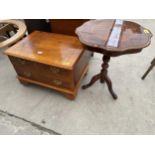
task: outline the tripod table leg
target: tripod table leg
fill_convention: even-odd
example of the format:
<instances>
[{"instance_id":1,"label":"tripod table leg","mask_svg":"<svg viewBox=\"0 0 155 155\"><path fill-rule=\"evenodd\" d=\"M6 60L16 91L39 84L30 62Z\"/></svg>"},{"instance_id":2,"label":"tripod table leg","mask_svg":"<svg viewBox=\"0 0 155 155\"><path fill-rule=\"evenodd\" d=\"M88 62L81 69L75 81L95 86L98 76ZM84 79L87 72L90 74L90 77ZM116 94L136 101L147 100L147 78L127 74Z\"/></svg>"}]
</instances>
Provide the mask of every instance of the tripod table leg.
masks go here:
<instances>
[{"instance_id":1,"label":"tripod table leg","mask_svg":"<svg viewBox=\"0 0 155 155\"><path fill-rule=\"evenodd\" d=\"M112 83L110 79L107 75L104 75L104 79L108 87L109 91L114 99L115 99L119 98L117 96L113 90L112 85Z\"/></svg>"},{"instance_id":2,"label":"tripod table leg","mask_svg":"<svg viewBox=\"0 0 155 155\"><path fill-rule=\"evenodd\" d=\"M114 99L117 99L117 96L113 90L112 85L112 83L109 77L108 76L108 70L109 64L108 63L110 60L110 56L105 56L107 55L103 56L103 61L101 73L101 79L105 81L108 87L109 91Z\"/></svg>"},{"instance_id":3,"label":"tripod table leg","mask_svg":"<svg viewBox=\"0 0 155 155\"><path fill-rule=\"evenodd\" d=\"M96 75L95 75L88 84L82 86L82 89L85 89L89 87L95 83L96 81L100 79L101 74L100 73Z\"/></svg>"}]
</instances>

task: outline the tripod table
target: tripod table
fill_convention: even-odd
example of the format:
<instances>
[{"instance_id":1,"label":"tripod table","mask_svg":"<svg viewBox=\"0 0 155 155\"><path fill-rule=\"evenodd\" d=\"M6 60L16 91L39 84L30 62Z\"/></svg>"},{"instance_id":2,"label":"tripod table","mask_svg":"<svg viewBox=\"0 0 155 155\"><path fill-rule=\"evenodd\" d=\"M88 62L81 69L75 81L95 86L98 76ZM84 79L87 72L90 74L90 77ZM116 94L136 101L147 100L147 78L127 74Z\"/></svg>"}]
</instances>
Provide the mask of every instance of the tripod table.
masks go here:
<instances>
[{"instance_id":1,"label":"tripod table","mask_svg":"<svg viewBox=\"0 0 155 155\"><path fill-rule=\"evenodd\" d=\"M151 41L152 33L147 29L136 23L129 21L117 20L109 19L111 20L106 19L108 20L91 20L85 23L81 26L76 29L76 33L78 36L81 43L82 43L84 47L92 52L96 52L102 54L103 54L103 60L101 72L93 77L90 82L82 87L84 89L88 88L98 80L102 83L106 83L111 94L114 99L117 99L117 96L112 87L112 83L109 77L108 76L108 70L110 58L127 54L133 54L141 52L143 48L148 47Z\"/></svg>"}]
</instances>

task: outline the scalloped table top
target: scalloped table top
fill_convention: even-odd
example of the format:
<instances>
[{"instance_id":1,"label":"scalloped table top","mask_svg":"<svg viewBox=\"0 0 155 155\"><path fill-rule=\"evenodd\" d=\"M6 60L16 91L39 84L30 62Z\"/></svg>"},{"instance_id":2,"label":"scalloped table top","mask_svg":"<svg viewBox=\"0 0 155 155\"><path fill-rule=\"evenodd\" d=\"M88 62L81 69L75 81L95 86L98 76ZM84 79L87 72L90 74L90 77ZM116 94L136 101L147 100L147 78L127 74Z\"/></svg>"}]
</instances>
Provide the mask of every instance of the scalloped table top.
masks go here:
<instances>
[{"instance_id":1,"label":"scalloped table top","mask_svg":"<svg viewBox=\"0 0 155 155\"><path fill-rule=\"evenodd\" d=\"M95 48L91 50L99 49L104 52L99 52L102 53L109 53L113 55L114 56L116 56L124 54L130 54L139 52L144 48L148 46L151 42L151 37L153 36L150 30L147 29L136 23L129 21L119 20L107 19L105 20L91 20L85 23L81 26L76 29L76 34L78 35L79 39L84 45L84 46L93 48Z\"/></svg>"}]
</instances>

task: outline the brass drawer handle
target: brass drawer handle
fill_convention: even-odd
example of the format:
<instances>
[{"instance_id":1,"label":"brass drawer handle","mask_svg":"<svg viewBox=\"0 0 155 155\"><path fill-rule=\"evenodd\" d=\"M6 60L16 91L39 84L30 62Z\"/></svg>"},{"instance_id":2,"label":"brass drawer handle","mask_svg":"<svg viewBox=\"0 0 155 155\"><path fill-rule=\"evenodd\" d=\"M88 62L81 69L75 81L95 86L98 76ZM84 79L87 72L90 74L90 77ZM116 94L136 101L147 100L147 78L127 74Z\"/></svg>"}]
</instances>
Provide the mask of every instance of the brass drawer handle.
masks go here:
<instances>
[{"instance_id":1,"label":"brass drawer handle","mask_svg":"<svg viewBox=\"0 0 155 155\"><path fill-rule=\"evenodd\" d=\"M59 73L60 71L60 69L55 67L50 67L50 71L55 74Z\"/></svg>"},{"instance_id":2,"label":"brass drawer handle","mask_svg":"<svg viewBox=\"0 0 155 155\"><path fill-rule=\"evenodd\" d=\"M62 86L62 81L58 80L53 80L52 82L56 85L60 86L61 84Z\"/></svg>"},{"instance_id":3,"label":"brass drawer handle","mask_svg":"<svg viewBox=\"0 0 155 155\"><path fill-rule=\"evenodd\" d=\"M29 72L24 72L23 75L27 77L31 77L31 73Z\"/></svg>"}]
</instances>

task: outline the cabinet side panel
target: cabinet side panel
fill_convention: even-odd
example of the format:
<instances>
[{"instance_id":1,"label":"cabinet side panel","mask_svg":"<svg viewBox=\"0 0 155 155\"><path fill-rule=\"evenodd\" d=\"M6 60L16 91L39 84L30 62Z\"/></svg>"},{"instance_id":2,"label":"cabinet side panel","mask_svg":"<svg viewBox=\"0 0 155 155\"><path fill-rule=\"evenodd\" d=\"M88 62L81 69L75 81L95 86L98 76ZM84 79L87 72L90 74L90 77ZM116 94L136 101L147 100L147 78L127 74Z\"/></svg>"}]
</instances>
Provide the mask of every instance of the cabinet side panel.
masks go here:
<instances>
[{"instance_id":1,"label":"cabinet side panel","mask_svg":"<svg viewBox=\"0 0 155 155\"><path fill-rule=\"evenodd\" d=\"M74 82L77 83L79 81L82 74L85 68L88 64L91 56L91 52L90 51L86 51L86 49L82 54L78 61L77 62L74 69Z\"/></svg>"}]
</instances>

